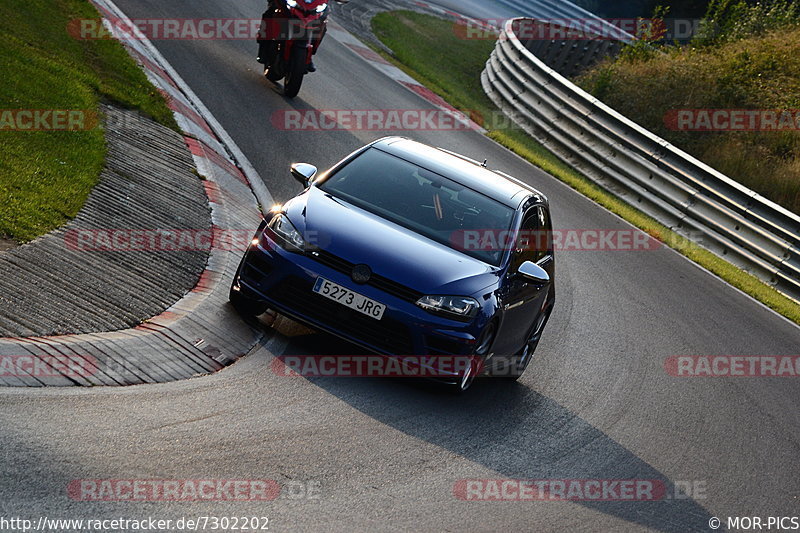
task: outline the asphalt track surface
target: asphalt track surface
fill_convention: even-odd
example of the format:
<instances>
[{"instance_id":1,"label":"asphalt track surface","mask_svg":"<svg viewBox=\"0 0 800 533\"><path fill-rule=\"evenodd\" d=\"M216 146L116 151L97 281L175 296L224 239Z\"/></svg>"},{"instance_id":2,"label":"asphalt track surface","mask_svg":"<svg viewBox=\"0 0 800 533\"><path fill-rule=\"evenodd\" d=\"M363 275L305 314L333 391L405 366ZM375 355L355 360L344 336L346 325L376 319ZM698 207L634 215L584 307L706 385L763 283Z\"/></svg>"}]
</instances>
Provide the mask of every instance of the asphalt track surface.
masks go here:
<instances>
[{"instance_id":1,"label":"asphalt track surface","mask_svg":"<svg viewBox=\"0 0 800 533\"><path fill-rule=\"evenodd\" d=\"M4 517L117 518L247 515L269 516L272 531L318 530L333 531L607 531L707 531L710 517L800 515L800 380L789 378L677 379L664 372L664 359L674 355L797 355L800 342L799 329L669 250L640 252L563 252L557 256L557 306L534 360L518 385L480 380L466 396L454 397L429 384L383 379L308 379L279 377L270 368L272 354L348 353L354 349L330 337L284 327L240 362L216 375L173 384L90 390L0 391L1 508ZM243 41L155 42L160 50L208 106L252 162L278 202L301 190L288 174L289 163L307 160L324 168L383 132L308 133L276 130L269 124L273 112L294 109L391 109L430 108L426 102L373 69L353 53L329 37L316 60L319 71L307 79L299 98L290 102L263 79L254 58L254 43ZM259 479L319 484L319 499L295 499L284 496L272 503L91 503L72 500L65 489L71 480L89 479ZM693 498L645 502L464 502L452 495L457 480L484 478L571 479L661 479L670 487L678 481L699 482L706 492ZM473 156L534 185L550 197L557 229L626 229L625 223L476 132L413 132L407 136ZM261 2L123 0L119 5L131 18L258 17Z\"/></svg>"}]
</instances>

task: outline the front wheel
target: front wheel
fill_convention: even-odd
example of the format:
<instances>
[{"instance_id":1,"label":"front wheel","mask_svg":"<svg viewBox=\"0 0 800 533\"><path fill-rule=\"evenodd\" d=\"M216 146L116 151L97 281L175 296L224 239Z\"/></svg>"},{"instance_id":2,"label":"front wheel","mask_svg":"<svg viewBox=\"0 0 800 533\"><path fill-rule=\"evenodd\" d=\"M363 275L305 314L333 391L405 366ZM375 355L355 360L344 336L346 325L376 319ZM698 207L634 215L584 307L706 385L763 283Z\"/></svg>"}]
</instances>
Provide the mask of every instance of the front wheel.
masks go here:
<instances>
[{"instance_id":1,"label":"front wheel","mask_svg":"<svg viewBox=\"0 0 800 533\"><path fill-rule=\"evenodd\" d=\"M528 341L517 356L510 362L506 374L501 376L510 381L515 381L519 380L525 371L532 358L539 340L535 341Z\"/></svg>"},{"instance_id":2,"label":"front wheel","mask_svg":"<svg viewBox=\"0 0 800 533\"><path fill-rule=\"evenodd\" d=\"M304 46L296 45L292 50L284 86L284 95L288 98L293 98L298 95L305 75L307 70L306 60L308 51Z\"/></svg>"},{"instance_id":3,"label":"front wheel","mask_svg":"<svg viewBox=\"0 0 800 533\"><path fill-rule=\"evenodd\" d=\"M503 377L511 381L517 381L522 376L530 362L539 343L542 333L550 315L549 309L546 314L542 316L527 341L518 354L509 364L508 372Z\"/></svg>"},{"instance_id":4,"label":"front wheel","mask_svg":"<svg viewBox=\"0 0 800 533\"><path fill-rule=\"evenodd\" d=\"M229 300L236 311L242 315L252 317L260 315L267 311L268 305L264 302L260 302L247 297L241 291L241 286L239 283L239 276L247 260L247 254L241 260L234 276L234 280L229 291Z\"/></svg>"},{"instance_id":5,"label":"front wheel","mask_svg":"<svg viewBox=\"0 0 800 533\"><path fill-rule=\"evenodd\" d=\"M451 386L454 393L460 394L468 390L476 378L482 373L485 361L490 352L496 336L496 326L493 321L486 328L481 335L478 341L474 354L470 356L468 362L457 383Z\"/></svg>"}]
</instances>

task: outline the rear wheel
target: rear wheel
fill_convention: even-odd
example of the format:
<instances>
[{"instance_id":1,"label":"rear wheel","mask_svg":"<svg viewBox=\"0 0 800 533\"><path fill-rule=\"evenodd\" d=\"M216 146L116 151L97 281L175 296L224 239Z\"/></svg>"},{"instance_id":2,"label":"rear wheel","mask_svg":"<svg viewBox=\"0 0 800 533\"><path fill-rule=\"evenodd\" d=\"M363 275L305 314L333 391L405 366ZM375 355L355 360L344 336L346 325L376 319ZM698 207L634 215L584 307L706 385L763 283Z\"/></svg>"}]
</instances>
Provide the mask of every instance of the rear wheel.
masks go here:
<instances>
[{"instance_id":1,"label":"rear wheel","mask_svg":"<svg viewBox=\"0 0 800 533\"><path fill-rule=\"evenodd\" d=\"M284 95L289 98L293 98L298 95L307 69L306 62L308 52L306 47L298 44L292 49L284 86Z\"/></svg>"}]
</instances>

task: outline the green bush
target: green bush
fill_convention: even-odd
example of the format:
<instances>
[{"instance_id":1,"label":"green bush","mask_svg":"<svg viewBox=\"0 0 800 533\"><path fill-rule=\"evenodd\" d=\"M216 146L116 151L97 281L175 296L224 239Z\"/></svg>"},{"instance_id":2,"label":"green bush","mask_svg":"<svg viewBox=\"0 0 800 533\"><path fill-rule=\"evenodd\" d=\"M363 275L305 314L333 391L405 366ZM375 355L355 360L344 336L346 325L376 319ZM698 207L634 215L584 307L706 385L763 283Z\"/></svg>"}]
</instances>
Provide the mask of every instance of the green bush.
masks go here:
<instances>
[{"instance_id":1,"label":"green bush","mask_svg":"<svg viewBox=\"0 0 800 533\"><path fill-rule=\"evenodd\" d=\"M701 31L695 39L693 44L700 46L707 46L746 38L761 35L771 31L797 26L800 15L800 7L792 0L761 0L754 3L743 0L712 0L709 5Z\"/></svg>"},{"instance_id":2,"label":"green bush","mask_svg":"<svg viewBox=\"0 0 800 533\"><path fill-rule=\"evenodd\" d=\"M786 27L755 36L736 38L729 37L713 45L677 47L667 47L663 53L641 58L630 56L604 62L589 71L576 80L580 86L626 116L739 182L793 211L800 213L800 134L796 131L772 132L717 132L713 133L674 131L664 121L670 111L685 109L749 109L800 110L800 27Z\"/></svg>"}]
</instances>

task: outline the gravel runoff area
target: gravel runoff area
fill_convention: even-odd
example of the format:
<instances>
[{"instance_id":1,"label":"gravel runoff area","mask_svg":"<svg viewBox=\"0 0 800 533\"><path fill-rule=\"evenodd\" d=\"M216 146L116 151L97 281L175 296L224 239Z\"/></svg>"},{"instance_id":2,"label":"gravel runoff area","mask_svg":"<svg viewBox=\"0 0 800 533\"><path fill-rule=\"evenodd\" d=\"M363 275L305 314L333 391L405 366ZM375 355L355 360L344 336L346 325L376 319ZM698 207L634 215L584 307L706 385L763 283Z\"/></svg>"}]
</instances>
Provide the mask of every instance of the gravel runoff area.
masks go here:
<instances>
[{"instance_id":1,"label":"gravel runoff area","mask_svg":"<svg viewBox=\"0 0 800 533\"><path fill-rule=\"evenodd\" d=\"M211 230L211 214L203 184L182 135L134 112L103 105L106 118L107 160L99 182L76 218L62 227L25 245L0 252L0 337L19 337L115 331L135 326L170 307L196 286L206 266L210 250L170 251L126 251L86 250L102 244L99 239L78 242L76 235L104 237L113 230Z\"/></svg>"}]
</instances>

